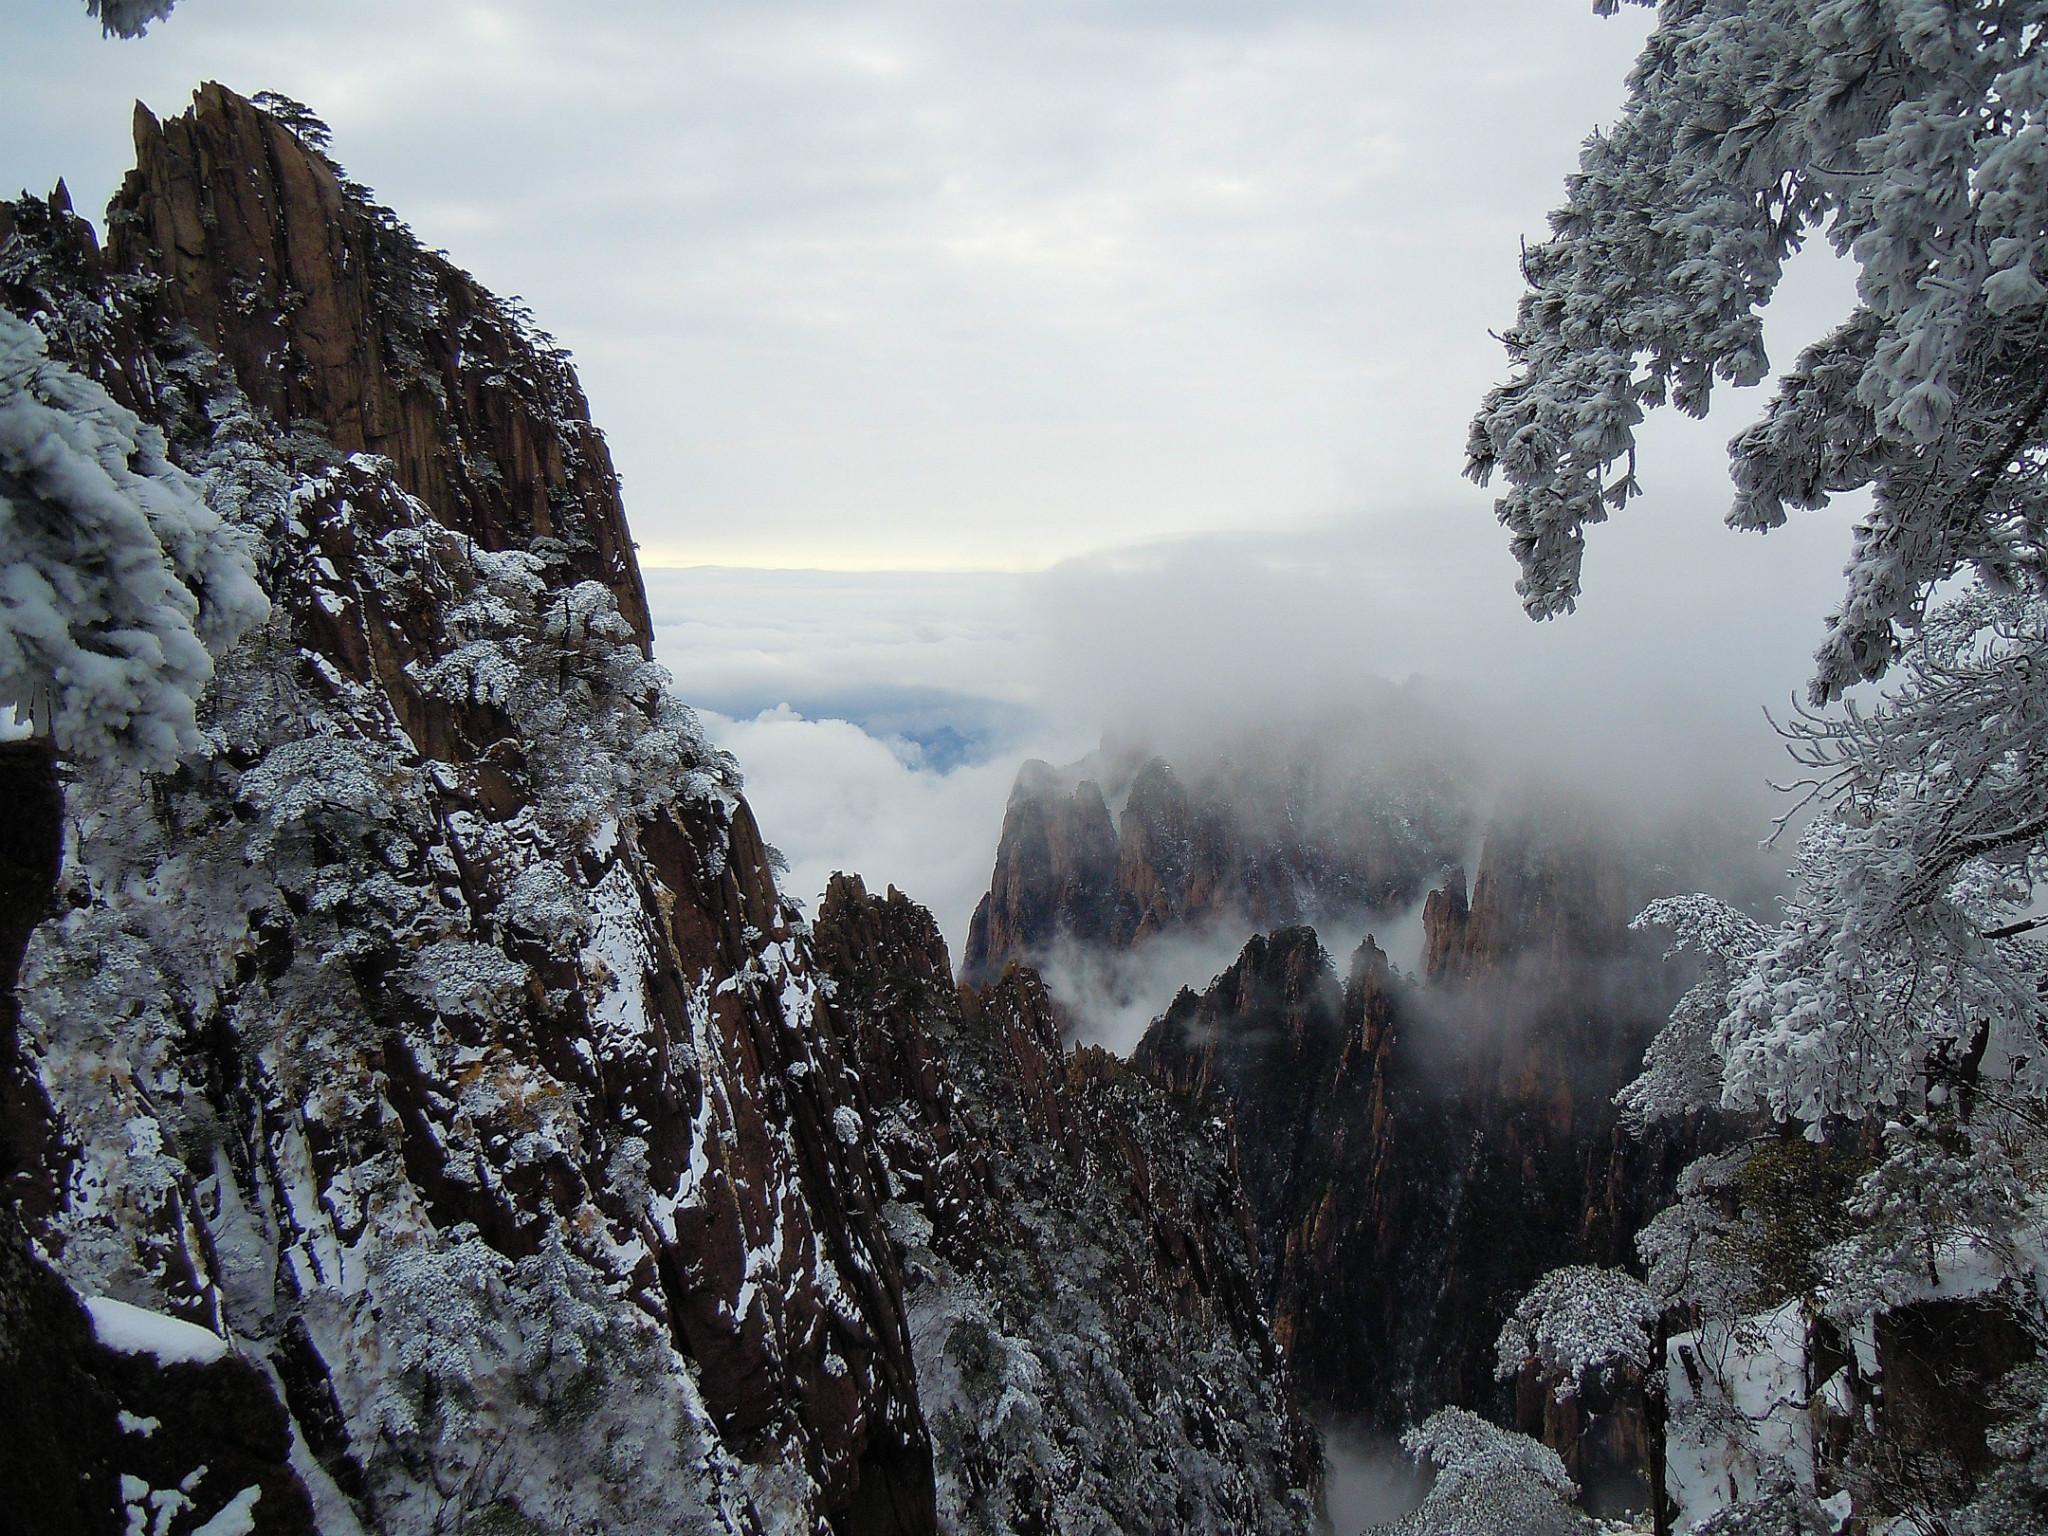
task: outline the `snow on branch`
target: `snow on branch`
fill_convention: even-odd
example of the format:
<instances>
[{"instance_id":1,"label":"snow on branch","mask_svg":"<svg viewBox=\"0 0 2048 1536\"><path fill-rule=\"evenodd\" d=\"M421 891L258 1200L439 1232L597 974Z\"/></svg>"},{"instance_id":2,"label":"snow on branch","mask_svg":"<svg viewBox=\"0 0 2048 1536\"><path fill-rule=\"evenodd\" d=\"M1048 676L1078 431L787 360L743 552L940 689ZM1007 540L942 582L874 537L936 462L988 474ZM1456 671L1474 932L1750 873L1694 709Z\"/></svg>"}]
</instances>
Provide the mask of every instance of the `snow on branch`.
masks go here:
<instances>
[{"instance_id":1,"label":"snow on branch","mask_svg":"<svg viewBox=\"0 0 2048 1536\"><path fill-rule=\"evenodd\" d=\"M40 331L0 311L0 706L11 706L69 757L117 760L160 771L201 747L194 706L212 674L212 658L269 615L243 536L205 506L196 483L165 460L163 438L91 381L48 357Z\"/></svg>"},{"instance_id":2,"label":"snow on branch","mask_svg":"<svg viewBox=\"0 0 2048 1536\"><path fill-rule=\"evenodd\" d=\"M1647 1048L1642 1073L1615 1095L1625 1127L1637 1135L1656 1122L1678 1119L1718 1104L1721 1099L1723 1064L1715 1049L1716 1035L1728 1010L1728 995L1738 977L1745 975L1770 936L1764 928L1739 910L1710 896L1698 894L1656 900L1631 922L1631 929L1668 928L1674 941L1666 956L1692 950L1700 960L1701 976L1679 999L1668 1022Z\"/></svg>"},{"instance_id":3,"label":"snow on branch","mask_svg":"<svg viewBox=\"0 0 2048 1536\"><path fill-rule=\"evenodd\" d=\"M1830 0L1699 0L1666 6L1633 71L1622 119L1587 141L1548 240L1523 252L1527 291L1505 340L1512 372L1484 401L1469 436L1467 473L1483 484L1498 472L1508 484L1496 508L1521 564L1524 605L1538 619L1571 611L1580 594L1585 531L1637 496L1636 431L1646 412L1666 403L1704 416L1715 384L1753 385L1768 374L1761 320L1789 258L1817 231L1860 266L1859 303L1838 329L1802 354L1761 420L1734 441L1732 526L1760 531L1868 485L1874 504L1856 531L1846 596L1817 655L1811 695L1822 702L1886 671L1920 622L1931 589L1971 567L2000 585L2048 589L2042 531L2048 484L2048 43L2032 5L1835 4Z\"/></svg>"},{"instance_id":4,"label":"snow on branch","mask_svg":"<svg viewBox=\"0 0 2048 1536\"><path fill-rule=\"evenodd\" d=\"M1824 809L1800 840L1797 888L1783 922L1730 992L1728 1016L1718 1037L1728 1106L1813 1122L1902 1104L1932 1069L1970 1057L2014 1063L2014 1086L2030 1097L2041 1092L2042 948L2022 925L2048 851L2048 783L2039 770L2048 743L2048 600L2030 592L1999 592L1982 584L1932 609L1906 657L1906 677L1876 709L1798 718L1786 728L1796 756L1822 789Z\"/></svg>"},{"instance_id":5,"label":"snow on branch","mask_svg":"<svg viewBox=\"0 0 2048 1536\"><path fill-rule=\"evenodd\" d=\"M144 34L150 22L168 17L178 0L85 0L88 13L100 20L106 35L133 38Z\"/></svg>"},{"instance_id":6,"label":"snow on branch","mask_svg":"<svg viewBox=\"0 0 2048 1536\"><path fill-rule=\"evenodd\" d=\"M1528 1477L1567 1501L1578 1493L1556 1452L1529 1437L1503 1430L1466 1410L1446 1407L1403 1436L1402 1448L1417 1460L1426 1460L1437 1469L1436 1490L1452 1495L1476 1484L1506 1475Z\"/></svg>"},{"instance_id":7,"label":"snow on branch","mask_svg":"<svg viewBox=\"0 0 2048 1536\"><path fill-rule=\"evenodd\" d=\"M1692 1528L1692 1536L1835 1536L1842 1526L1841 1520L1798 1483L1779 1483L1754 1497L1729 1504L1706 1517Z\"/></svg>"},{"instance_id":8,"label":"snow on branch","mask_svg":"<svg viewBox=\"0 0 2048 1536\"><path fill-rule=\"evenodd\" d=\"M1624 1271L1572 1265L1546 1274L1520 1302L1498 1337L1496 1379L1507 1380L1533 1359L1546 1377L1560 1377L1559 1394L1572 1395L1587 1372L1625 1362L1646 1371L1651 1365L1651 1337L1661 1309L1644 1285Z\"/></svg>"},{"instance_id":9,"label":"snow on branch","mask_svg":"<svg viewBox=\"0 0 2048 1536\"><path fill-rule=\"evenodd\" d=\"M1556 1453L1532 1438L1501 1429L1464 1409L1445 1407L1403 1436L1402 1445L1407 1454L1436 1468L1436 1480L1420 1508L1393 1525L1374 1528L1380 1536L1494 1536L1511 1530L1521 1536L1576 1536L1587 1529L1586 1522L1569 1505L1579 1492Z\"/></svg>"}]
</instances>

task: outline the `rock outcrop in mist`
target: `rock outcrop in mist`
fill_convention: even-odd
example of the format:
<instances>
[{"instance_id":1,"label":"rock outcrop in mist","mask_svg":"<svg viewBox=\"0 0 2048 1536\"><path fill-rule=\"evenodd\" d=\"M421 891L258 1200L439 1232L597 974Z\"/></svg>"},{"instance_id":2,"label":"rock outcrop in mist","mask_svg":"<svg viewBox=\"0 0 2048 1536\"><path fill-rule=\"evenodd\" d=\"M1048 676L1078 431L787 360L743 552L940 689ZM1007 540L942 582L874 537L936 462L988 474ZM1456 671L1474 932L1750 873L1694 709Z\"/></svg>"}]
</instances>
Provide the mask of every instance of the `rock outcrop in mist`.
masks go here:
<instances>
[{"instance_id":1,"label":"rock outcrop in mist","mask_svg":"<svg viewBox=\"0 0 2048 1536\"><path fill-rule=\"evenodd\" d=\"M1198 772L1185 779L1160 756L1120 752L1064 772L1035 761L1021 769L1006 810L990 890L974 914L961 969L970 982L997 974L1008 961L1042 964L1063 941L1087 948L1128 949L1162 933L1210 928L1265 929L1297 922L1349 922L1409 905L1462 854L1472 823L1469 785L1461 786L1442 761L1422 753L1366 759L1310 734L1297 750L1248 744L1241 753L1207 756ZM1113 819L1104 789L1121 804Z\"/></svg>"},{"instance_id":2,"label":"rock outcrop in mist","mask_svg":"<svg viewBox=\"0 0 2048 1536\"><path fill-rule=\"evenodd\" d=\"M29 1528L184 1536L218 1516L254 1532L796 1531L857 1536L1035 1527L1306 1532L1319 1464L1266 1327L1243 1200L1221 1128L1107 1059L1066 1054L1045 991L1022 969L958 995L928 915L841 885L814 935L778 892L734 763L710 747L649 657L649 624L615 476L564 354L340 175L301 110L207 86L182 118L136 117L138 163L112 208L105 252L62 194L0 206L0 301L146 423L255 549L273 618L221 660L200 712L211 754L162 777L80 765L58 803L38 745L6 747L0 786L23 780L0 851L0 960L6 992L6 1213L0 1213L0 1469Z\"/></svg>"},{"instance_id":3,"label":"rock outcrop in mist","mask_svg":"<svg viewBox=\"0 0 2048 1536\"><path fill-rule=\"evenodd\" d=\"M1494 1380L1494 1339L1519 1296L1547 1270L1565 1264L1632 1265L1634 1232L1665 1202L1687 1150L1659 1138L1642 1143L1621 1133L1612 1094L1633 1077L1676 992L1652 947L1626 929L1644 894L1644 875L1614 847L1552 816L1499 820L1489 834L1471 901L1461 874L1427 898L1424 979L1403 977L1369 937L1341 976L1309 927L1258 936L1202 996L1187 990L1144 1036L1133 1065L1163 1085L1230 1114L1257 1223L1267 1305L1308 1400L1320 1409L1393 1431L1445 1404L1482 1408L1552 1435L1582 1483L1633 1477L1644 1465L1644 1423L1634 1405L1584 1424L1545 1426L1540 1402L1520 1403Z\"/></svg>"}]
</instances>

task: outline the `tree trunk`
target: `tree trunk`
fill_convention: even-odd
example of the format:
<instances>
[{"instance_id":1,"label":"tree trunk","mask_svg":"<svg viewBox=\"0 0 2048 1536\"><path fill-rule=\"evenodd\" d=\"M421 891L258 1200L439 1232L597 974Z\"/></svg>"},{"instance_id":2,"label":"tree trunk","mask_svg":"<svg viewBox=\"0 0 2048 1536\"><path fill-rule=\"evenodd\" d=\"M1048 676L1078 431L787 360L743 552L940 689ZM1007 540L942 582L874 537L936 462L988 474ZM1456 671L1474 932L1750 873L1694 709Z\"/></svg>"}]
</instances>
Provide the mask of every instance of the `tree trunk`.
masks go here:
<instances>
[{"instance_id":1,"label":"tree trunk","mask_svg":"<svg viewBox=\"0 0 2048 1536\"><path fill-rule=\"evenodd\" d=\"M1666 1362L1669 1330L1666 1318L1660 1315L1653 1334L1650 1380L1645 1382L1644 1411L1649 1451L1647 1471L1650 1485L1653 1536L1672 1536L1672 1507L1666 1488L1666 1436L1668 1416L1666 1391L1655 1388L1652 1383Z\"/></svg>"},{"instance_id":2,"label":"tree trunk","mask_svg":"<svg viewBox=\"0 0 2048 1536\"><path fill-rule=\"evenodd\" d=\"M32 1226L54 1209L54 1134L47 1099L21 1048L19 1002L15 991L30 934L49 912L60 867L63 837L63 797L54 754L46 740L0 742L0 875L0 1196Z\"/></svg>"}]
</instances>

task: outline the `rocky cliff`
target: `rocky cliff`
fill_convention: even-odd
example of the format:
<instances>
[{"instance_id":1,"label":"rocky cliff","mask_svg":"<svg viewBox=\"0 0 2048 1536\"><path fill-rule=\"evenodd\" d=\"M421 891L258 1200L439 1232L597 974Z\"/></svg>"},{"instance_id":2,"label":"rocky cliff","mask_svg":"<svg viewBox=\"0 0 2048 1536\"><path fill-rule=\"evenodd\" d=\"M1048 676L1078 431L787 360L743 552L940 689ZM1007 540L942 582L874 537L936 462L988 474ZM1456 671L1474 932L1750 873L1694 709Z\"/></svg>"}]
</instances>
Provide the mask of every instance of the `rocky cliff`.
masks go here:
<instances>
[{"instance_id":1,"label":"rocky cliff","mask_svg":"<svg viewBox=\"0 0 2048 1536\"><path fill-rule=\"evenodd\" d=\"M1443 760L1418 752L1357 760L1357 744L1309 732L1297 740L1198 754L1185 776L1157 755L1109 751L1066 771L1035 761L1021 769L1008 803L989 891L974 915L961 970L965 979L987 979L1012 960L1040 964L1063 940L1086 947L1125 949L1163 932L1217 927L1266 928L1301 922L1350 922L1406 907L1461 856L1472 818L1464 793Z\"/></svg>"},{"instance_id":2,"label":"rocky cliff","mask_svg":"<svg viewBox=\"0 0 2048 1536\"><path fill-rule=\"evenodd\" d=\"M16 982L31 930L47 913L60 868L62 809L42 742L0 743L0 790L11 812L0 824L0 1068L5 1097L0 1117L10 1198L0 1212L0 1475L9 1493L0 1529L108 1536L135 1528L134 1515L173 1517L238 1501L265 1506L264 1530L295 1535L313 1530L310 1498L291 1464L289 1419L264 1371L195 1328L198 1351L166 1360L131 1339L105 1343L88 1309L36 1250L23 1219L41 1227L55 1208L56 1192L36 1175L61 1157L41 1080L20 1051Z\"/></svg>"},{"instance_id":3,"label":"rocky cliff","mask_svg":"<svg viewBox=\"0 0 2048 1536\"><path fill-rule=\"evenodd\" d=\"M1623 1136L1610 1098L1633 1074L1674 993L1656 960L1625 928L1641 893L1626 861L1596 840L1545 834L1542 818L1498 822L1487 842L1471 901L1460 877L1427 900L1427 979L1402 978L1369 938L1341 977L1309 928L1286 929L1256 939L1203 996L1186 991L1144 1037L1133 1063L1153 1079L1231 1114L1259 1234L1267 1303L1308 1398L1332 1411L1394 1430L1449 1402L1512 1416L1518 1404L1494 1379L1494 1339L1519 1295L1544 1272L1563 1263L1633 1264L1632 1235L1663 1204L1686 1149ZM1570 1446L1581 1479L1633 1474L1643 1451L1639 1423Z\"/></svg>"},{"instance_id":4,"label":"rocky cliff","mask_svg":"<svg viewBox=\"0 0 2048 1536\"><path fill-rule=\"evenodd\" d=\"M892 891L884 899L842 876L830 888L815 925L816 947L841 1004L858 1020L856 1048L877 1109L876 1132L896 1198L885 1211L905 1246L906 1305L938 1468L939 1505L949 1528L966 1533L1091 1530L1143 1533L1307 1532L1312 1526L1320 1480L1320 1446L1291 1400L1265 1312L1250 1217L1224 1125L1096 1049L1066 1050L1055 1006L1034 972L1015 965L977 991L953 988L946 949L929 914Z\"/></svg>"},{"instance_id":5,"label":"rocky cliff","mask_svg":"<svg viewBox=\"0 0 2048 1536\"><path fill-rule=\"evenodd\" d=\"M779 896L734 763L710 747L648 656L649 628L615 477L564 354L342 177L305 110L205 86L182 118L136 117L138 165L113 205L104 252L62 193L0 206L0 304L44 333L52 361L101 381L251 544L273 616L220 661L200 714L208 750L168 776L70 764L61 790L40 744L0 746L0 999L0 1121L8 1202L0 1217L0 1528L134 1533L719 1532L1306 1531L1314 1509L1318 1447L1289 1401L1261 1303L1244 1203L1221 1128L1105 1058L1067 1056L1047 994L1025 970L963 995L927 914L842 883L814 933Z\"/></svg>"},{"instance_id":6,"label":"rocky cliff","mask_svg":"<svg viewBox=\"0 0 2048 1536\"><path fill-rule=\"evenodd\" d=\"M256 543L275 618L221 663L204 718L214 755L164 780L81 767L67 792L71 828L57 916L35 932L22 971L22 1038L51 1112L35 1238L78 1293L113 1297L232 1338L277 1380L298 1430L295 1452L328 1529L425 1530L514 1517L568 1526L932 1530L931 1468L875 1153L839 1129L868 1111L802 933L777 895L737 778L646 660L646 622L614 477L564 358L528 324L410 236L277 118L212 85L172 124L137 115L138 168L115 203L105 255L59 203L15 205L0 298L166 433L173 453Z\"/></svg>"},{"instance_id":7,"label":"rocky cliff","mask_svg":"<svg viewBox=\"0 0 2048 1536\"><path fill-rule=\"evenodd\" d=\"M134 127L137 162L107 213L108 255L114 269L156 277L150 308L157 325L184 326L223 363L254 410L273 423L314 422L335 452L379 455L395 485L432 508L437 523L492 550L550 540L563 576L600 581L611 593L621 617L645 651L652 633L616 477L567 358L519 310L490 294L451 262L425 253L403 225L293 130L305 110L283 102L273 114L211 83L198 90L193 111L162 124L138 103Z\"/></svg>"}]
</instances>

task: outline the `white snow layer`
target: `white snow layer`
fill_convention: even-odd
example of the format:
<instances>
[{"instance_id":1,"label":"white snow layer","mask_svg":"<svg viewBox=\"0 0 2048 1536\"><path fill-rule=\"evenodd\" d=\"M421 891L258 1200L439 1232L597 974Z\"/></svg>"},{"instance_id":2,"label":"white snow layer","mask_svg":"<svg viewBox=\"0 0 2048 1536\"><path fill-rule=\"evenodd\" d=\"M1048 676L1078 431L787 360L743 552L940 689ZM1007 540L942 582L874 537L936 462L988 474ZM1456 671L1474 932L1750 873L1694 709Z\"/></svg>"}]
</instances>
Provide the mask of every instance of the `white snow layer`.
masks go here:
<instances>
[{"instance_id":1,"label":"white snow layer","mask_svg":"<svg viewBox=\"0 0 2048 1536\"><path fill-rule=\"evenodd\" d=\"M256 1528L253 1509L260 1498L261 1490L260 1486L251 1486L242 1490L208 1521L194 1530L191 1536L251 1536Z\"/></svg>"},{"instance_id":2,"label":"white snow layer","mask_svg":"<svg viewBox=\"0 0 2048 1536\"><path fill-rule=\"evenodd\" d=\"M160 1365L183 1363L207 1364L224 1357L228 1349L228 1341L192 1323L106 1297L88 1297L84 1303L92 1319L95 1335L101 1344L123 1354L152 1354Z\"/></svg>"},{"instance_id":3,"label":"white snow layer","mask_svg":"<svg viewBox=\"0 0 2048 1536\"><path fill-rule=\"evenodd\" d=\"M1666 1454L1666 1486L1680 1510L1672 1529L1681 1536L1721 1509L1754 1497L1772 1482L1787 1476L1811 1493L1814 1485L1814 1426L1808 1410L1809 1324L1803 1304L1795 1299L1768 1313L1671 1337L1666 1347L1669 1423ZM1746 1433L1729 1434L1730 1419L1743 1425Z\"/></svg>"},{"instance_id":4,"label":"white snow layer","mask_svg":"<svg viewBox=\"0 0 2048 1536\"><path fill-rule=\"evenodd\" d=\"M113 400L99 385L46 356L44 338L34 326L0 311L0 482L9 488L0 498L0 706L11 705L72 757L106 758L164 771L203 746L194 711L216 655L270 612L243 535L207 507L195 482L166 461L163 436Z\"/></svg>"}]
</instances>

